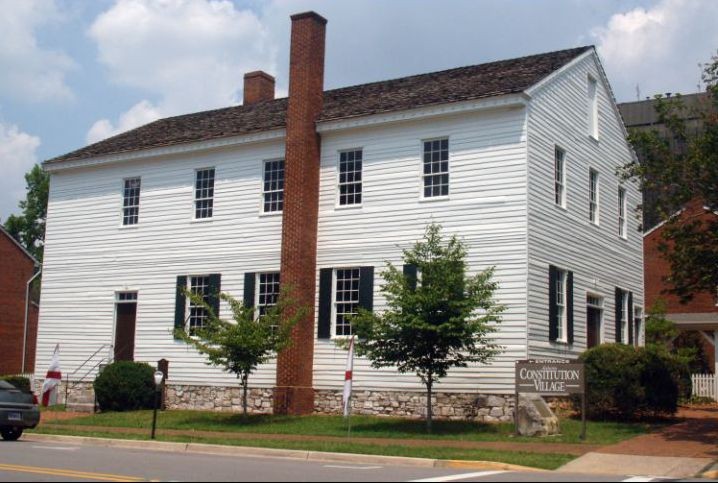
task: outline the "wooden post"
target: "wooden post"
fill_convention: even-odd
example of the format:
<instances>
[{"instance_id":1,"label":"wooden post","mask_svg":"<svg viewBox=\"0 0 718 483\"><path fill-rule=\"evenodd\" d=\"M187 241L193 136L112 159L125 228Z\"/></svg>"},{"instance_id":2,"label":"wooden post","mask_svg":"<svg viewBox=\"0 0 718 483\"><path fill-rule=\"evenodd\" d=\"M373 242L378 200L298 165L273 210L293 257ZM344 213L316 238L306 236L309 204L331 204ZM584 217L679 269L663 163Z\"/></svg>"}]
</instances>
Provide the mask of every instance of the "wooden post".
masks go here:
<instances>
[{"instance_id":1,"label":"wooden post","mask_svg":"<svg viewBox=\"0 0 718 483\"><path fill-rule=\"evenodd\" d=\"M716 402L718 402L718 330L714 330L713 336L714 354L715 367L714 370L714 394Z\"/></svg>"}]
</instances>

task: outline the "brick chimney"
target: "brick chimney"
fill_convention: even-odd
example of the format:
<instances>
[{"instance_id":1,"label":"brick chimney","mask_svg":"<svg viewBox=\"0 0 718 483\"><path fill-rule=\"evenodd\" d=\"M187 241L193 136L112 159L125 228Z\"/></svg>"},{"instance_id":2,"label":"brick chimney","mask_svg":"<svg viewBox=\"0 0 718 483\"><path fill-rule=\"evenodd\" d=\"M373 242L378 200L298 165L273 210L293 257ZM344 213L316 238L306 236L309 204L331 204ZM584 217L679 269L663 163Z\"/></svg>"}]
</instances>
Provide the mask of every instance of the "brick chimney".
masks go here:
<instances>
[{"instance_id":1,"label":"brick chimney","mask_svg":"<svg viewBox=\"0 0 718 483\"><path fill-rule=\"evenodd\" d=\"M292 297L299 305L307 308L307 315L294 327L292 345L278 356L276 385L274 397L274 414L312 414L314 407L313 370L316 283L317 277L316 261L319 189L320 139L314 124L322 112L326 20L313 11L291 16L292 23L290 55L289 90L286 129L284 204L282 225L281 284L292 289Z\"/></svg>"},{"instance_id":2,"label":"brick chimney","mask_svg":"<svg viewBox=\"0 0 718 483\"><path fill-rule=\"evenodd\" d=\"M273 100L275 93L275 78L272 76L262 71L255 71L244 74L243 105L250 105L259 102Z\"/></svg>"}]
</instances>

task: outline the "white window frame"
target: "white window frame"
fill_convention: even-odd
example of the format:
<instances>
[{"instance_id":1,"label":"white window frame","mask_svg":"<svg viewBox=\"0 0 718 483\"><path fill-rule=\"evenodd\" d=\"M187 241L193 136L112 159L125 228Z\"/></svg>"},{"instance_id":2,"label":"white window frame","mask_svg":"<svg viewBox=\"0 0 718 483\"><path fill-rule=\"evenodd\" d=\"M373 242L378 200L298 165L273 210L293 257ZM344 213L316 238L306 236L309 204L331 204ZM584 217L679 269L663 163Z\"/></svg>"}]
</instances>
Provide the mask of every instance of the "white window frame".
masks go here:
<instances>
[{"instance_id":1,"label":"white window frame","mask_svg":"<svg viewBox=\"0 0 718 483\"><path fill-rule=\"evenodd\" d=\"M568 271L563 269L557 268L556 271L556 299L554 302L556 306L557 312L558 337L556 342L563 343L568 343L568 289L567 285L568 281Z\"/></svg>"},{"instance_id":2,"label":"white window frame","mask_svg":"<svg viewBox=\"0 0 718 483\"><path fill-rule=\"evenodd\" d=\"M364 151L363 147L358 147L356 148L346 149L338 151L337 168L337 187L336 208L343 209L357 207L362 207L364 200L364 188L363 184L364 178ZM342 170L341 172L342 163L341 159L342 155L350 153L356 153L360 153L360 157L359 161L361 164L359 171L359 181L343 182L341 180ZM357 203L349 203L343 204L341 203L342 197L341 190L342 186L352 186L350 185L359 186L359 195L360 201ZM352 173L358 173L355 169ZM356 159L354 161L356 164Z\"/></svg>"},{"instance_id":3,"label":"white window frame","mask_svg":"<svg viewBox=\"0 0 718 483\"><path fill-rule=\"evenodd\" d=\"M642 333L644 329L645 325L645 316L643 307L638 305L634 305L633 322L634 339L633 344L637 347L641 346ZM640 328L638 324L640 320Z\"/></svg>"},{"instance_id":4,"label":"white window frame","mask_svg":"<svg viewBox=\"0 0 718 483\"><path fill-rule=\"evenodd\" d=\"M262 175L261 184L262 182L260 205L260 213L265 216L282 215L285 201L286 173L286 160L283 158L275 158L273 159L267 159L262 161ZM283 168L282 189L274 189L266 190L265 187L267 171L267 168L270 163L276 163L281 161L283 164ZM267 210L265 203L266 195L281 193L281 199L282 209L271 210ZM270 201L270 203L279 203L276 201Z\"/></svg>"},{"instance_id":5,"label":"white window frame","mask_svg":"<svg viewBox=\"0 0 718 483\"><path fill-rule=\"evenodd\" d=\"M567 200L566 154L566 150L555 144L554 149L554 204L563 209L567 209L566 199Z\"/></svg>"},{"instance_id":6,"label":"white window frame","mask_svg":"<svg viewBox=\"0 0 718 483\"><path fill-rule=\"evenodd\" d=\"M629 340L629 292L620 288L621 292L621 318L620 322L621 338L621 343L627 345L630 343Z\"/></svg>"},{"instance_id":7,"label":"white window frame","mask_svg":"<svg viewBox=\"0 0 718 483\"><path fill-rule=\"evenodd\" d=\"M451 193L451 140L449 136L441 136L439 137L429 138L421 140L421 151L420 174L421 185L420 186L420 200L425 201L445 200L449 198ZM434 172L426 174L424 171L425 161L425 143L432 143L438 141L440 142L447 141L447 159L444 161L447 163L447 167L445 171ZM447 176L446 190L446 194L432 195L426 196L425 191L427 178L434 176L443 176L443 175ZM439 163L445 162L440 159Z\"/></svg>"},{"instance_id":8,"label":"white window frame","mask_svg":"<svg viewBox=\"0 0 718 483\"><path fill-rule=\"evenodd\" d=\"M216 168L214 167L197 168L194 173L193 194L193 221L208 221L214 219L215 205L214 201L216 192ZM212 170L212 196L204 197L197 197L197 186L199 175L199 173ZM205 201L211 201L212 206L211 209L211 216L197 217L198 204Z\"/></svg>"},{"instance_id":9,"label":"white window frame","mask_svg":"<svg viewBox=\"0 0 718 483\"><path fill-rule=\"evenodd\" d=\"M191 331L192 327L191 323L192 317L192 309L194 306L190 297L187 295L185 308L187 316L185 323L185 330L188 334L192 335ZM187 292L193 293L192 286L193 288L192 280L196 278L205 278L207 283L203 286L207 292L210 286L210 274L195 274L193 275L187 275ZM199 317L203 320L203 324L198 327L204 327L208 316L205 309L200 306L196 307L205 311L203 316ZM206 299L208 293L203 293L203 297Z\"/></svg>"},{"instance_id":10,"label":"white window frame","mask_svg":"<svg viewBox=\"0 0 718 483\"><path fill-rule=\"evenodd\" d=\"M604 329L605 325L605 318L604 297L596 293L592 292L586 292L586 308L594 308L600 310L599 331L599 345L604 343L605 341Z\"/></svg>"},{"instance_id":11,"label":"white window frame","mask_svg":"<svg viewBox=\"0 0 718 483\"><path fill-rule=\"evenodd\" d=\"M356 304L358 310L359 306L361 283L361 268L358 266L349 266L347 267L340 267L333 269L332 284L332 298L331 321L331 335L332 339L342 339L351 337L351 334L343 334L341 335L337 334L337 319L339 314L337 310L337 305L340 303L346 303L346 301L339 302L337 299L337 294L338 272L341 270L355 270L358 272L357 279L356 301L351 301L350 303Z\"/></svg>"},{"instance_id":12,"label":"white window frame","mask_svg":"<svg viewBox=\"0 0 718 483\"><path fill-rule=\"evenodd\" d=\"M259 319L261 316L261 307L272 307L277 304L261 304L260 301L262 294L262 285L266 286L270 284L263 284L261 281L261 276L276 275L278 278L277 284L281 284L280 273L279 271L268 271L264 272L257 272L255 275L255 290L254 299L255 315L255 319ZM277 297L280 292L277 292ZM281 291L281 285L279 285L280 289Z\"/></svg>"},{"instance_id":13,"label":"white window frame","mask_svg":"<svg viewBox=\"0 0 718 483\"><path fill-rule=\"evenodd\" d=\"M600 173L595 168L589 168L589 220L593 225L598 226L600 225Z\"/></svg>"},{"instance_id":14,"label":"white window frame","mask_svg":"<svg viewBox=\"0 0 718 483\"><path fill-rule=\"evenodd\" d=\"M134 176L134 177L123 178L122 185L121 210L121 226L126 228L138 226L140 222L140 214L141 192L142 181L140 176ZM135 205L125 206L125 201L127 198L127 183L135 180L139 182L137 198L137 202ZM137 211L136 215L137 221L130 224L125 222L128 218L126 211L129 209L136 209Z\"/></svg>"},{"instance_id":15,"label":"white window frame","mask_svg":"<svg viewBox=\"0 0 718 483\"><path fill-rule=\"evenodd\" d=\"M618 236L623 239L628 239L627 208L627 192L625 188L619 185L618 192Z\"/></svg>"},{"instance_id":16,"label":"white window frame","mask_svg":"<svg viewBox=\"0 0 718 483\"><path fill-rule=\"evenodd\" d=\"M598 82L594 77L589 75L587 85L588 116L588 135L595 140L599 140L599 124L598 101Z\"/></svg>"}]
</instances>

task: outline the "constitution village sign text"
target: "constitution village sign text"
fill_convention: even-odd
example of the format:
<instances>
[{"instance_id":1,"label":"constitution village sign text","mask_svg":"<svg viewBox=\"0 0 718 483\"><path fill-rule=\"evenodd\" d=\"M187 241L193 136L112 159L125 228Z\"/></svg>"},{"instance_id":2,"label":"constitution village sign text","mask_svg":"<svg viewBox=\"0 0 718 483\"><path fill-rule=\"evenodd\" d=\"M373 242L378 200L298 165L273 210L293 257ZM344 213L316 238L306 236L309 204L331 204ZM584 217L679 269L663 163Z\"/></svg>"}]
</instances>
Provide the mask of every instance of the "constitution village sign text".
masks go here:
<instances>
[{"instance_id":1,"label":"constitution village sign text","mask_svg":"<svg viewBox=\"0 0 718 483\"><path fill-rule=\"evenodd\" d=\"M581 395L581 405L582 427L581 438L585 440L586 430L586 393L585 370L584 364L576 361L536 360L516 361L515 379L516 387L516 401L517 407L515 412L518 431L518 402L520 393L531 393L543 396L564 397L576 394Z\"/></svg>"}]
</instances>

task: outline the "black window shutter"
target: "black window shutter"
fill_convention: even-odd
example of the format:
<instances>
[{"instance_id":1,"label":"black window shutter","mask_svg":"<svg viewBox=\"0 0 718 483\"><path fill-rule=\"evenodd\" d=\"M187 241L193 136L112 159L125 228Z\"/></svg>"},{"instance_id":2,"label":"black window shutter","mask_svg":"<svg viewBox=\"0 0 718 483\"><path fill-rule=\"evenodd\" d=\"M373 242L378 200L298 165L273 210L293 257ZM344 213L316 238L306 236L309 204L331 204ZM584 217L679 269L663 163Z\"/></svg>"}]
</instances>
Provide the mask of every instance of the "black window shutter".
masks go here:
<instances>
[{"instance_id":1,"label":"black window shutter","mask_svg":"<svg viewBox=\"0 0 718 483\"><path fill-rule=\"evenodd\" d=\"M416 265L412 264L404 264L403 267L403 273L409 285L412 290L416 290L418 279L418 270Z\"/></svg>"},{"instance_id":2,"label":"black window shutter","mask_svg":"<svg viewBox=\"0 0 718 483\"><path fill-rule=\"evenodd\" d=\"M574 274L570 270L567 274L567 285L566 289L567 299L566 303L567 311L567 323L568 343L571 344L574 342L574 289L573 285L574 281Z\"/></svg>"},{"instance_id":3,"label":"black window shutter","mask_svg":"<svg viewBox=\"0 0 718 483\"><path fill-rule=\"evenodd\" d=\"M318 339L331 339L331 316L333 269L331 268L320 269L319 295L318 332Z\"/></svg>"},{"instance_id":4,"label":"black window shutter","mask_svg":"<svg viewBox=\"0 0 718 483\"><path fill-rule=\"evenodd\" d=\"M219 317L220 303L221 279L221 274L209 274L209 282L207 300L208 305L211 307L215 315L215 316Z\"/></svg>"},{"instance_id":5,"label":"black window shutter","mask_svg":"<svg viewBox=\"0 0 718 483\"><path fill-rule=\"evenodd\" d=\"M621 343L622 341L621 319L623 303L622 298L623 291L619 288L615 288L615 339L617 343Z\"/></svg>"},{"instance_id":6,"label":"black window shutter","mask_svg":"<svg viewBox=\"0 0 718 483\"><path fill-rule=\"evenodd\" d=\"M556 288L558 272L557 267L550 265L549 268L549 341L557 341L559 336L558 331L558 312L556 302L557 295Z\"/></svg>"},{"instance_id":7,"label":"black window shutter","mask_svg":"<svg viewBox=\"0 0 718 483\"><path fill-rule=\"evenodd\" d=\"M185 330L185 315L186 297L184 291L187 287L187 276L178 276L176 284L176 293L175 316L175 320L174 325L175 329Z\"/></svg>"},{"instance_id":8,"label":"black window shutter","mask_svg":"<svg viewBox=\"0 0 718 483\"><path fill-rule=\"evenodd\" d=\"M634 325L633 302L633 293L628 291L628 315L627 313L628 325L629 339L628 343L632 345L634 342Z\"/></svg>"},{"instance_id":9,"label":"black window shutter","mask_svg":"<svg viewBox=\"0 0 718 483\"><path fill-rule=\"evenodd\" d=\"M254 307L255 295L255 289L256 273L252 272L246 272L244 278L243 306L248 307Z\"/></svg>"},{"instance_id":10,"label":"black window shutter","mask_svg":"<svg viewBox=\"0 0 718 483\"><path fill-rule=\"evenodd\" d=\"M374 281L374 266L366 266L360 268L359 306L369 311L373 311Z\"/></svg>"}]
</instances>

